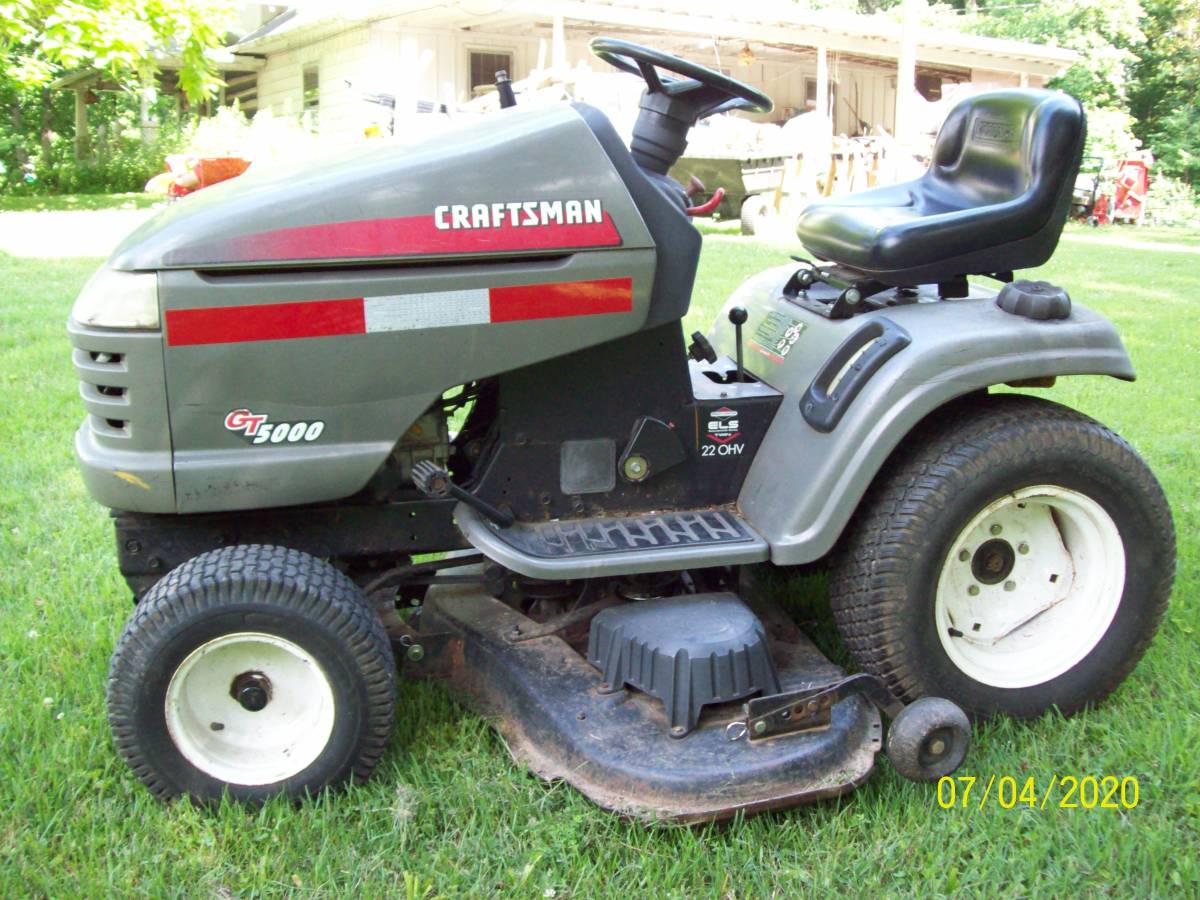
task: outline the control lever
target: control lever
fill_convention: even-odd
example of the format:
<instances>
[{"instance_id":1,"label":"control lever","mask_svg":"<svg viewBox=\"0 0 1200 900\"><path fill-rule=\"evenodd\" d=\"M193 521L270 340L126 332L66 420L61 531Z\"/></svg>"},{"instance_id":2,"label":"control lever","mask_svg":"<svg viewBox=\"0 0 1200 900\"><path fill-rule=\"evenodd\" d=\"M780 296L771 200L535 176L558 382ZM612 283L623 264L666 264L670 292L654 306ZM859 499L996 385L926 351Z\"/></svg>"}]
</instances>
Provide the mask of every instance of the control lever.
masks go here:
<instances>
[{"instance_id":1,"label":"control lever","mask_svg":"<svg viewBox=\"0 0 1200 900\"><path fill-rule=\"evenodd\" d=\"M429 460L423 460L413 465L412 480L417 489L429 497L440 498L452 496L473 508L500 527L506 528L512 525L516 519L511 512L500 509L477 497L461 487L453 483L447 471Z\"/></svg>"},{"instance_id":2,"label":"control lever","mask_svg":"<svg viewBox=\"0 0 1200 900\"><path fill-rule=\"evenodd\" d=\"M742 327L748 319L748 312L744 307L734 306L729 310L728 317L735 328L736 358L737 374L736 379L739 383L748 381L745 374L743 354Z\"/></svg>"},{"instance_id":3,"label":"control lever","mask_svg":"<svg viewBox=\"0 0 1200 900\"><path fill-rule=\"evenodd\" d=\"M704 216L714 212L723 200L725 195L725 188L718 187L709 200L702 204L685 208L686 213L690 216ZM706 189L702 181L697 176L691 175L688 186L684 189L685 197L690 198L703 193Z\"/></svg>"},{"instance_id":4,"label":"control lever","mask_svg":"<svg viewBox=\"0 0 1200 900\"><path fill-rule=\"evenodd\" d=\"M502 110L516 106L516 100L514 91L509 73L502 69L495 72L495 83L499 99L499 103Z\"/></svg>"}]
</instances>

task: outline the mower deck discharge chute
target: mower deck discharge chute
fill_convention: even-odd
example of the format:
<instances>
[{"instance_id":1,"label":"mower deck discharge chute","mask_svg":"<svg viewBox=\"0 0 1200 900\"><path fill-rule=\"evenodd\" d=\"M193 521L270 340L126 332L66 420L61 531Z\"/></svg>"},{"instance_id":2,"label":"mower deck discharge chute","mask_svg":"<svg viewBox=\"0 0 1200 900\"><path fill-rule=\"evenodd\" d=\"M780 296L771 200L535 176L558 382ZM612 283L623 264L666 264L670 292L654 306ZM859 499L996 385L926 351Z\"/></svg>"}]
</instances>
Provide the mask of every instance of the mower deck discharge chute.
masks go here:
<instances>
[{"instance_id":1,"label":"mower deck discharge chute","mask_svg":"<svg viewBox=\"0 0 1200 900\"><path fill-rule=\"evenodd\" d=\"M928 782L955 771L970 746L969 716L1070 714L1112 692L1141 657L1165 610L1175 566L1171 518L1156 479L1123 439L1071 409L1026 395L988 393L992 386L1042 387L1071 374L1134 375L1114 327L1054 285L1013 278L1051 257L1068 210L1084 137L1083 110L1065 94L1016 89L971 97L949 114L925 177L810 207L798 236L812 257L746 280L707 333L683 334L701 244L685 189L667 176L698 119L723 111L770 111L770 98L715 71L635 44L597 38L595 53L647 82L629 148L600 111L580 104L502 111L424 145L376 146L304 175L251 172L172 206L128 238L80 295L68 326L87 415L75 442L88 490L114 511L119 563L138 603L112 658L108 711L118 751L158 796L301 797L370 774L389 741L399 676L441 678L494 722L513 754L541 777L566 780L604 808L650 820L709 821L839 795L866 780L881 749L902 776ZM823 562L834 616L859 672L849 674L825 658L772 599L785 582L757 571Z\"/></svg>"}]
</instances>

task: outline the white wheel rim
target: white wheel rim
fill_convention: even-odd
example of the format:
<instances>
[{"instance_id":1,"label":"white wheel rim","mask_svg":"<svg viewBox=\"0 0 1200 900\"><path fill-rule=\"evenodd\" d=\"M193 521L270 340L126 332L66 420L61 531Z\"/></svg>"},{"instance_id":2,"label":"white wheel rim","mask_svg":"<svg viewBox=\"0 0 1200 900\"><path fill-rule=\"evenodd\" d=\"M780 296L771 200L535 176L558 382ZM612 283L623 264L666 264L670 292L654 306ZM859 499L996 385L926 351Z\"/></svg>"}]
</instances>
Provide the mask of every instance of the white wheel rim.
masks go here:
<instances>
[{"instance_id":1,"label":"white wheel rim","mask_svg":"<svg viewBox=\"0 0 1200 900\"><path fill-rule=\"evenodd\" d=\"M335 719L335 703L329 679L315 659L295 643L273 635L255 632L231 633L205 643L191 653L175 671L166 691L165 708L167 729L178 750L192 765L214 778L233 785L265 785L284 780L301 772L317 759L329 741ZM259 710L246 709L232 692L235 684L244 685L248 677L266 688L267 703Z\"/></svg>"},{"instance_id":2,"label":"white wheel rim","mask_svg":"<svg viewBox=\"0 0 1200 900\"><path fill-rule=\"evenodd\" d=\"M980 683L1003 688L1024 688L1050 681L1074 667L1096 647L1110 626L1120 604L1125 582L1125 549L1115 522L1098 503L1081 493L1058 486L1042 485L1021 489L994 502L978 513L956 537L944 562L935 594L935 621L939 639L950 660L965 674Z\"/></svg>"}]
</instances>

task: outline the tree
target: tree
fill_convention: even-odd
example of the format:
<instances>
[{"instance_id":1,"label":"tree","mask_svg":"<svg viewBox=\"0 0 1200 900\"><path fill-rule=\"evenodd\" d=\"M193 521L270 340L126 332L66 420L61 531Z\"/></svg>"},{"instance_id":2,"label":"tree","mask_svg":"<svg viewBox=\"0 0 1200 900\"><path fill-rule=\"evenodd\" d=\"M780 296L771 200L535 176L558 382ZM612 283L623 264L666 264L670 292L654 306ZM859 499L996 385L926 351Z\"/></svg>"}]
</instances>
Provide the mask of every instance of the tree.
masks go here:
<instances>
[{"instance_id":1,"label":"tree","mask_svg":"<svg viewBox=\"0 0 1200 900\"><path fill-rule=\"evenodd\" d=\"M964 16L964 26L972 32L989 36L1022 40L1075 50L1082 59L1052 83L1093 108L1124 108L1127 101L1128 69L1137 58L1134 51L1146 41L1140 26L1145 13L1139 0L1047 0L1043 2L1023 2L1019 0L992 0L977 4L978 14Z\"/></svg>"},{"instance_id":2,"label":"tree","mask_svg":"<svg viewBox=\"0 0 1200 900\"><path fill-rule=\"evenodd\" d=\"M1135 50L1137 58L1132 67L1133 86L1130 92L1130 110L1136 121L1134 132L1154 151L1160 172L1180 178L1195 186L1200 185L1200 6L1169 0L1147 0L1144 27L1147 40Z\"/></svg>"},{"instance_id":3,"label":"tree","mask_svg":"<svg viewBox=\"0 0 1200 900\"><path fill-rule=\"evenodd\" d=\"M134 93L153 84L159 54L179 58L178 84L192 103L213 95L222 83L207 51L221 45L233 15L230 0L0 0L0 110L7 114L0 121L0 185L12 185L36 178L41 186L67 190L124 188L137 183L160 149L156 147L140 147L142 159L130 164L139 151L136 141L123 140L118 148L110 140L108 157L81 168L62 156L63 134L73 132L74 117L70 93L49 90L50 82L64 72L87 67L98 69L129 92L123 95L103 95L105 101L92 108L94 120L109 126L108 132L120 132L127 112L140 108Z\"/></svg>"},{"instance_id":4,"label":"tree","mask_svg":"<svg viewBox=\"0 0 1200 900\"><path fill-rule=\"evenodd\" d=\"M30 0L3 0L0 4L0 50L4 58L4 77L27 89L42 87L63 71L89 66L103 71L130 90L143 86L156 74L155 53L165 53L180 56L179 84L191 102L214 95L220 84L219 74L206 52L222 44L227 27L232 23L233 9L230 0Z\"/></svg>"}]
</instances>

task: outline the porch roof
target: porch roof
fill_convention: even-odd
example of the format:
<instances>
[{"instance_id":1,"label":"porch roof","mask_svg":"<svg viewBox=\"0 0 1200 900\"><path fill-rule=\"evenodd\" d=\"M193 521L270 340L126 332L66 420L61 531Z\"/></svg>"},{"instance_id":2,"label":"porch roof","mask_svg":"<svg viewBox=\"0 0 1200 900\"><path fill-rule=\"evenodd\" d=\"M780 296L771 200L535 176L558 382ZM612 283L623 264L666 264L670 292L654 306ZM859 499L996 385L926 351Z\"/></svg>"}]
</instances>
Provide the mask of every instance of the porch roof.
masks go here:
<instances>
[{"instance_id":1,"label":"porch roof","mask_svg":"<svg viewBox=\"0 0 1200 900\"><path fill-rule=\"evenodd\" d=\"M281 14L230 48L236 53L266 53L307 44L355 25L398 18L412 28L451 28L466 31L502 32L517 29L528 35L531 23L537 33L549 34L553 18L562 16L568 34L584 37L602 30L651 35L658 39L691 39L693 55L699 42L757 45L755 52L823 47L828 51L865 58L894 61L901 56L903 24L885 15L868 16L832 10L802 10L789 0L759 0L737 6L717 0L512 0L482 14L472 0L450 0L433 6L426 0L364 0L350 12L328 15L328 7L301 7ZM923 64L961 68L974 68L1052 77L1079 58L1069 49L1012 40L990 38L920 25L915 34L917 60Z\"/></svg>"}]
</instances>

